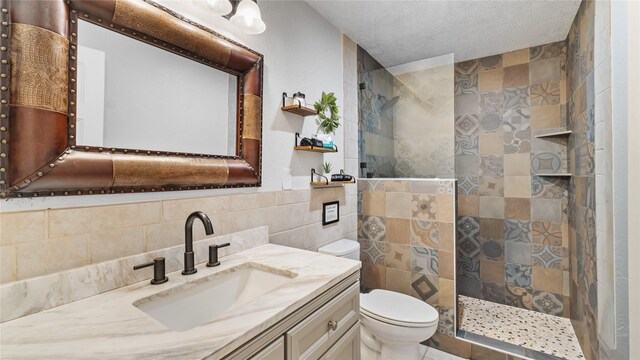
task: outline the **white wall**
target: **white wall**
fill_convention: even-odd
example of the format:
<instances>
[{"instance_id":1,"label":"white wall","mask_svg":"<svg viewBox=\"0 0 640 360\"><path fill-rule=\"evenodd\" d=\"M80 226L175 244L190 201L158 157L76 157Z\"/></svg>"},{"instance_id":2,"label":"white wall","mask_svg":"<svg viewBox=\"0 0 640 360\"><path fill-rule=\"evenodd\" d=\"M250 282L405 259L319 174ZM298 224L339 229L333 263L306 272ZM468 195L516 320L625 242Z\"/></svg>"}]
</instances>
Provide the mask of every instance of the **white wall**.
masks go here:
<instances>
[{"instance_id":1,"label":"white wall","mask_svg":"<svg viewBox=\"0 0 640 360\"><path fill-rule=\"evenodd\" d=\"M234 28L226 19L205 13L190 2L173 0L163 0L158 2L197 20L203 18L200 22L230 38L240 42L263 54L265 58L263 107L263 188L233 189L89 196L17 199L1 200L2 211L13 211L146 201L162 199L189 198L282 189L282 173L284 168L290 168L293 175L293 188L309 188L309 168L320 168L324 156L314 153L296 152L292 150L295 132L309 134L317 132L317 124L313 117L303 118L280 111L281 93L301 91L307 95L308 103L318 99L322 91L334 92L338 99L338 106L343 107L343 69L341 33L303 1L261 1L259 4L267 30L261 35L247 35ZM344 168L344 151L334 154L325 154L324 159L333 163L335 169ZM340 149L344 149L343 126L337 129L334 141Z\"/></svg>"}]
</instances>

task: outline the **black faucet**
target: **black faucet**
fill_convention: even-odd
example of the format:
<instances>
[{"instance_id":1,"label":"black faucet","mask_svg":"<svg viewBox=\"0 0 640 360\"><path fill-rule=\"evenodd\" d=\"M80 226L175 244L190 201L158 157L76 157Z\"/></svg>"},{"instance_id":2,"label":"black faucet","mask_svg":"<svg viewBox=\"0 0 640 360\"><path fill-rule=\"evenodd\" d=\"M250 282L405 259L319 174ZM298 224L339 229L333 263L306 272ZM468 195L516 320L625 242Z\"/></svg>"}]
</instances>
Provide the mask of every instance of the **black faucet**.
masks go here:
<instances>
[{"instance_id":1,"label":"black faucet","mask_svg":"<svg viewBox=\"0 0 640 360\"><path fill-rule=\"evenodd\" d=\"M196 218L201 220L204 225L206 235L212 235L214 231L212 223L209 217L204 213L200 211L197 211L190 214L187 219L185 225L185 242L184 265L183 275L188 275L196 273L193 248L193 238L192 231L193 223Z\"/></svg>"}]
</instances>

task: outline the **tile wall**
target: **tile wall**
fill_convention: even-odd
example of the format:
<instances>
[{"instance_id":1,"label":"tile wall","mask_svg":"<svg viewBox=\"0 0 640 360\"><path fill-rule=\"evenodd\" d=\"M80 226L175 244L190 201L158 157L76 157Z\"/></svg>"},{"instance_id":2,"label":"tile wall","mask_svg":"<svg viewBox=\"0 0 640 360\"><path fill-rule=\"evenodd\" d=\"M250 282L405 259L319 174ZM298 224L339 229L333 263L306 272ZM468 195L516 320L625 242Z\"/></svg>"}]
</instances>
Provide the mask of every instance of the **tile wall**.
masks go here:
<instances>
[{"instance_id":1,"label":"tile wall","mask_svg":"<svg viewBox=\"0 0 640 360\"><path fill-rule=\"evenodd\" d=\"M538 176L542 174L567 173L567 137L537 138L536 135L563 130L566 126L566 46L563 41L474 60L460 62L455 65L455 153L459 200L457 258L457 283L459 294L561 316L569 316L569 270L567 205L568 181L566 177Z\"/></svg>"},{"instance_id":2,"label":"tile wall","mask_svg":"<svg viewBox=\"0 0 640 360\"><path fill-rule=\"evenodd\" d=\"M209 215L213 222L216 235L223 235L260 226L269 226L270 242L303 249L316 250L319 246L341 238L356 239L356 185L349 185L344 187L312 190L305 189L174 200L157 201L106 206L43 210L0 214L0 243L1 283L24 279L177 245L184 244L184 221L192 211L200 210ZM340 223L322 226L322 203L340 200ZM194 224L194 240L205 238L203 226Z\"/></svg>"},{"instance_id":3,"label":"tile wall","mask_svg":"<svg viewBox=\"0 0 640 360\"><path fill-rule=\"evenodd\" d=\"M571 318L584 353L587 359L596 359L599 353L598 330L598 297L597 266L596 221L595 160L595 137L594 52L595 1L583 1L579 9L568 36L568 55L567 60L568 70L568 128L573 131L569 144L570 169L574 175L571 180L569 190L569 228L571 259Z\"/></svg>"},{"instance_id":4,"label":"tile wall","mask_svg":"<svg viewBox=\"0 0 640 360\"><path fill-rule=\"evenodd\" d=\"M454 303L455 299L454 278L455 180L378 180L360 179L358 185L358 240L361 246L362 273L364 286L369 289L385 289L395 291L416 297L437 308L440 313L440 321L438 332L430 339L429 344L450 352L459 342L454 339Z\"/></svg>"}]
</instances>

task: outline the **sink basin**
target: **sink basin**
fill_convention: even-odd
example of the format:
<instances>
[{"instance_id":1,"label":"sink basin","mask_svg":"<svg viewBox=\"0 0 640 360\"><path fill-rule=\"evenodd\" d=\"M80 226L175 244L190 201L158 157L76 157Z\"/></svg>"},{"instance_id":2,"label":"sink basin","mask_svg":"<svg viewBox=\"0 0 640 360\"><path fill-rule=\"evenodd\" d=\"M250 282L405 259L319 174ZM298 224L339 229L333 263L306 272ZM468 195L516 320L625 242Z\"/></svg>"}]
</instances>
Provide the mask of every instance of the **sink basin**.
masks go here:
<instances>
[{"instance_id":1,"label":"sink basin","mask_svg":"<svg viewBox=\"0 0 640 360\"><path fill-rule=\"evenodd\" d=\"M206 277L178 286L139 300L133 303L133 305L171 330L176 331L185 331L219 318L229 311L287 283L297 276L296 273L255 263L245 263Z\"/></svg>"}]
</instances>

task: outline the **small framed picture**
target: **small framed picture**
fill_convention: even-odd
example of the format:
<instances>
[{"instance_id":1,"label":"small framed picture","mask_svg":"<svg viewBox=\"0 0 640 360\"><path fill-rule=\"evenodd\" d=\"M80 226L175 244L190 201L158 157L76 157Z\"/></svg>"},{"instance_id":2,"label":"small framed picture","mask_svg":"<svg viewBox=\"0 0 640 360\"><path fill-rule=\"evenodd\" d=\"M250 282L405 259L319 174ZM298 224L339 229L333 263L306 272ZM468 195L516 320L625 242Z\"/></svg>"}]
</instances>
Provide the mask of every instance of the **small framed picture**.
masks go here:
<instances>
[{"instance_id":1,"label":"small framed picture","mask_svg":"<svg viewBox=\"0 0 640 360\"><path fill-rule=\"evenodd\" d=\"M324 203L323 204L322 226L334 223L339 222L339 201L330 202Z\"/></svg>"}]
</instances>

